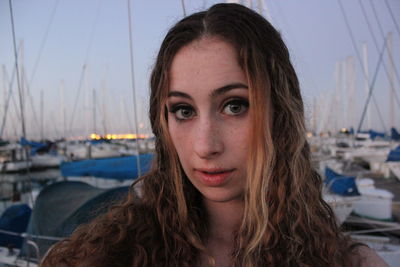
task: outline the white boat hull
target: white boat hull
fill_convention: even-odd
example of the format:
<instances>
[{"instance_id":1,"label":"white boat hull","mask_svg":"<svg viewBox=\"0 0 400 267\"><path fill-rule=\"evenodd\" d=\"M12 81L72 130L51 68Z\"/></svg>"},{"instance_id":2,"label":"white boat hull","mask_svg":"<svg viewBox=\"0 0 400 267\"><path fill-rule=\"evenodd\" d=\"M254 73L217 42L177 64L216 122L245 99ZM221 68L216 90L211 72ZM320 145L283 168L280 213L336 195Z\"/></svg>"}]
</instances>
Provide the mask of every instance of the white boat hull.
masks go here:
<instances>
[{"instance_id":1,"label":"white boat hull","mask_svg":"<svg viewBox=\"0 0 400 267\"><path fill-rule=\"evenodd\" d=\"M65 160L65 157L61 156L43 155L34 155L36 156L32 156L31 161L32 159L32 168L47 168L58 167L61 163L61 162Z\"/></svg>"},{"instance_id":2,"label":"white boat hull","mask_svg":"<svg viewBox=\"0 0 400 267\"><path fill-rule=\"evenodd\" d=\"M351 213L353 210L353 203L358 200L358 197L342 197L338 195L328 194L323 193L323 196L324 200L330 205L334 212L336 216L338 224L342 224Z\"/></svg>"},{"instance_id":3,"label":"white boat hull","mask_svg":"<svg viewBox=\"0 0 400 267\"><path fill-rule=\"evenodd\" d=\"M22 171L28 169L32 166L32 162L30 161L17 161L13 162L4 162L0 163L0 172L17 172Z\"/></svg>"}]
</instances>

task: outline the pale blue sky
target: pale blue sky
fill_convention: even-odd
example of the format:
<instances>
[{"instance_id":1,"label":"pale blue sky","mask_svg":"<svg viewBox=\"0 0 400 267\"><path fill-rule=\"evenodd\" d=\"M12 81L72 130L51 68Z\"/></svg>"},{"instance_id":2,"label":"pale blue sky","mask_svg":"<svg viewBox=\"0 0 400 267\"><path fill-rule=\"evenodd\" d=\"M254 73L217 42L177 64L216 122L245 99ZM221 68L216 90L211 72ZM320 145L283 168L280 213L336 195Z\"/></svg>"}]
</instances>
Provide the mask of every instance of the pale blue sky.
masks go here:
<instances>
[{"instance_id":1,"label":"pale blue sky","mask_svg":"<svg viewBox=\"0 0 400 267\"><path fill-rule=\"evenodd\" d=\"M38 119L40 110L40 90L44 95L44 121L45 135L52 137L63 134L63 109L66 115L66 134L72 136L85 135L93 130L93 92L95 88L97 97L96 118L97 131L101 133L106 129L113 133L130 132L133 119L133 105L130 73L127 4L127 0L13 0L13 6L17 43L23 42L23 64L29 84ZM309 112L314 98L332 93L335 88L335 64L349 56L356 56L337 0L326 1L316 0L267 0L266 3L274 25L282 34L291 52L293 62L298 73ZM182 17L183 13L180 0L150 0L146 1L132 0L131 9L133 29L135 72L135 83L138 98L139 120L144 123L146 129L149 73L160 44L167 30ZM360 0L341 0L359 49L363 42L367 42L369 51L369 70L371 77L378 59L378 55L361 9ZM380 47L384 43L370 5L373 4L385 33L391 31L393 35L393 52L395 65L400 62L400 38L384 1L362 0ZM14 62L10 19L9 0L0 0L0 65L4 65L10 78ZM385 116L388 112L389 86L386 75L382 67L377 81L376 96L382 105L382 112ZM26 97L27 136L36 137L40 128L33 118L30 100ZM11 110L6 129L6 138L20 133L20 125L15 115L13 102L11 102ZM365 101L363 79L359 62L354 57L356 69L359 110ZM195 1L185 0L187 13L192 13L219 1ZM87 63L87 70L78 101L74 120L70 129L72 112L84 63ZM36 72L32 79L35 64L54 8L56 10L47 37ZM387 0L396 19L400 24L400 0ZM4 114L3 70L0 74L0 120ZM61 81L64 81L64 97L61 96ZM396 89L400 98L399 82L395 80ZM17 91L14 85L13 93L17 103ZM258 1L253 1L256 10ZM400 114L398 106L395 111ZM387 63L386 52L384 58Z\"/></svg>"}]
</instances>

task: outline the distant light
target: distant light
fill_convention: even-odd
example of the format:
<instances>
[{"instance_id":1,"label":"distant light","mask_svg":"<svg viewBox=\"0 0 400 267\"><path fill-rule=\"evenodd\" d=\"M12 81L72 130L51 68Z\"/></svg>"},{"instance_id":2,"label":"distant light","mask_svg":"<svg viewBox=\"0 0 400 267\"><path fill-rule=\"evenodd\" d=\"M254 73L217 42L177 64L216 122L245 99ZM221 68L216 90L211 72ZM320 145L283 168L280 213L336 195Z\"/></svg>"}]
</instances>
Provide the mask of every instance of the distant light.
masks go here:
<instances>
[{"instance_id":1,"label":"distant light","mask_svg":"<svg viewBox=\"0 0 400 267\"><path fill-rule=\"evenodd\" d=\"M149 135L147 134L141 134L137 136L136 134L106 134L102 136L94 133L93 133L91 134L90 135L90 139L94 139L98 140L103 139L112 140L131 139L137 139L137 138L141 139L145 139L149 138Z\"/></svg>"}]
</instances>

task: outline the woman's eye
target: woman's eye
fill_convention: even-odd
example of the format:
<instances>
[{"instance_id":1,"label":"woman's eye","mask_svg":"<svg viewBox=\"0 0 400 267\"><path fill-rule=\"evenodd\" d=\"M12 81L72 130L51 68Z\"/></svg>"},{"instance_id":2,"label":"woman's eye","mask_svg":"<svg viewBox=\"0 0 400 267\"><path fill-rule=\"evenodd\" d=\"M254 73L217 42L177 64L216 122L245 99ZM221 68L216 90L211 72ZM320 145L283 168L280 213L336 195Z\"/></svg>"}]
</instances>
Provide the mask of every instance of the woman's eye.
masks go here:
<instances>
[{"instance_id":1,"label":"woman's eye","mask_svg":"<svg viewBox=\"0 0 400 267\"><path fill-rule=\"evenodd\" d=\"M176 106L178 107L174 107L171 112L174 113L177 120L186 120L192 118L194 115L194 111L191 107L185 106Z\"/></svg>"},{"instance_id":2,"label":"woman's eye","mask_svg":"<svg viewBox=\"0 0 400 267\"><path fill-rule=\"evenodd\" d=\"M242 114L248 110L248 107L249 105L247 101L238 99L234 99L236 100L232 100L225 104L224 108L223 109L223 113L227 114L228 115L238 115Z\"/></svg>"}]
</instances>

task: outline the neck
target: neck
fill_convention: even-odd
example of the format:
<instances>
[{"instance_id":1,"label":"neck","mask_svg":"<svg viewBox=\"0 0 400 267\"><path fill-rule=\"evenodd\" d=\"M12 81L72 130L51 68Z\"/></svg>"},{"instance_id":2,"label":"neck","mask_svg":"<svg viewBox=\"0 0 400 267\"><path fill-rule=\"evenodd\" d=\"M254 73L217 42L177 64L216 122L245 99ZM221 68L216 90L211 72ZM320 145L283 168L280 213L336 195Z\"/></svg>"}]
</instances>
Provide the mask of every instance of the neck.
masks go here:
<instances>
[{"instance_id":1,"label":"neck","mask_svg":"<svg viewBox=\"0 0 400 267\"><path fill-rule=\"evenodd\" d=\"M244 202L241 200L237 200L225 202L216 202L205 199L203 200L207 211L209 220L209 238L216 239L227 242L232 242L234 238L234 232L238 230L242 221L244 208Z\"/></svg>"}]
</instances>

